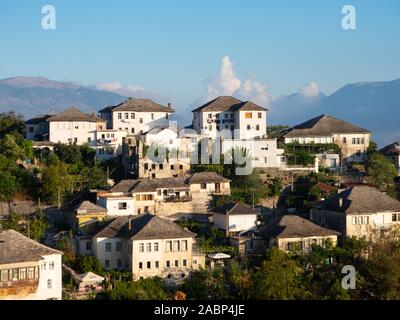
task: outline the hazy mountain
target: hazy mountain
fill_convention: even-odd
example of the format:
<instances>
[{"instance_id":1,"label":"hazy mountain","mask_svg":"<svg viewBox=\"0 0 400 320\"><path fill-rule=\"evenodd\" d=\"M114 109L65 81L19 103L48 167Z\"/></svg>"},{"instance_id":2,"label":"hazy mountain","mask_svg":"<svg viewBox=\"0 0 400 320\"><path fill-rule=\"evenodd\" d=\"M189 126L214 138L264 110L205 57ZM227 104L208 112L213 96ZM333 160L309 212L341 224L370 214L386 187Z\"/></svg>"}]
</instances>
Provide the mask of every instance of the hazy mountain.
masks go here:
<instances>
[{"instance_id":1,"label":"hazy mountain","mask_svg":"<svg viewBox=\"0 0 400 320\"><path fill-rule=\"evenodd\" d=\"M400 78L399 80L380 82L363 82L346 85L329 96L321 96L310 98L306 98L298 94L278 99L272 104L270 116L270 123L294 125L303 122L308 119L321 114L329 114L373 131L373 140L377 142L382 146L393 142L400 139Z\"/></svg>"},{"instance_id":2,"label":"hazy mountain","mask_svg":"<svg viewBox=\"0 0 400 320\"><path fill-rule=\"evenodd\" d=\"M74 106L79 108L83 111L90 112L97 111L103 107L120 103L127 98L123 96L112 92L98 90L77 84L65 82L55 81L40 77L14 77L0 80L0 112L4 111L13 110L24 115L25 119L38 114L52 112L58 112L63 110L68 107Z\"/></svg>"}]
</instances>

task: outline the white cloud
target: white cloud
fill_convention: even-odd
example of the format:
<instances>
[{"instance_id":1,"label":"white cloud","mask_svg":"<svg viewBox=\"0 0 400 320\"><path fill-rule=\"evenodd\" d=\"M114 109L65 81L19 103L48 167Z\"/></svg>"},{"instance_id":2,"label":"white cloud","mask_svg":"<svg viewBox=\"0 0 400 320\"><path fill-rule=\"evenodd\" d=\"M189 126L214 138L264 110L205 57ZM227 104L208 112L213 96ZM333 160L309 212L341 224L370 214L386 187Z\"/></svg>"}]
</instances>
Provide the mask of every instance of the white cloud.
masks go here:
<instances>
[{"instance_id":1,"label":"white cloud","mask_svg":"<svg viewBox=\"0 0 400 320\"><path fill-rule=\"evenodd\" d=\"M143 92L144 88L138 86L130 85L122 86L119 82L115 81L114 82L97 84L96 87L99 90L109 91L120 94L126 96L134 95L139 92Z\"/></svg>"},{"instance_id":2,"label":"white cloud","mask_svg":"<svg viewBox=\"0 0 400 320\"><path fill-rule=\"evenodd\" d=\"M319 88L316 82L314 80L307 85L303 86L300 90L300 93L305 97L314 97L320 94Z\"/></svg>"},{"instance_id":3,"label":"white cloud","mask_svg":"<svg viewBox=\"0 0 400 320\"><path fill-rule=\"evenodd\" d=\"M206 85L206 94L197 101L200 102L207 102L219 96L227 95L236 97L242 100L249 100L262 106L268 106L272 99L272 97L267 91L266 85L255 80L249 79L242 81L236 77L234 70L233 65L228 56L225 56L222 60L220 72L218 76L208 81Z\"/></svg>"}]
</instances>

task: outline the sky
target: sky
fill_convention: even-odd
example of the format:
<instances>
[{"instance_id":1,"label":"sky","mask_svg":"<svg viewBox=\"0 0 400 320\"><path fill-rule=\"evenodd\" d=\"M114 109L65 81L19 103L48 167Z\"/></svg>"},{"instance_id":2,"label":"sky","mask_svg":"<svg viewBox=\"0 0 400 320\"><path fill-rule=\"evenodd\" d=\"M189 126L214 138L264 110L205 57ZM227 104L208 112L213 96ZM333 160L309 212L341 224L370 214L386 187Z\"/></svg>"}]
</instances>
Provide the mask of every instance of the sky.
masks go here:
<instances>
[{"instance_id":1,"label":"sky","mask_svg":"<svg viewBox=\"0 0 400 320\"><path fill-rule=\"evenodd\" d=\"M107 1L48 0L44 1L2 0L0 6L0 78L16 76L42 76L55 80L76 82L130 95L138 91L165 97L175 105L190 106L215 94L236 92L240 96L253 98L263 104L268 104L273 97L299 92L305 95L314 95L320 92L330 94L346 84L355 82L392 80L400 77L400 18L400 0L333 0L275 1L269 0L169 1L125 1L121 0ZM41 25L43 5L52 4L56 10L56 30L44 30ZM356 10L356 30L342 29L342 6L352 4Z\"/></svg>"}]
</instances>

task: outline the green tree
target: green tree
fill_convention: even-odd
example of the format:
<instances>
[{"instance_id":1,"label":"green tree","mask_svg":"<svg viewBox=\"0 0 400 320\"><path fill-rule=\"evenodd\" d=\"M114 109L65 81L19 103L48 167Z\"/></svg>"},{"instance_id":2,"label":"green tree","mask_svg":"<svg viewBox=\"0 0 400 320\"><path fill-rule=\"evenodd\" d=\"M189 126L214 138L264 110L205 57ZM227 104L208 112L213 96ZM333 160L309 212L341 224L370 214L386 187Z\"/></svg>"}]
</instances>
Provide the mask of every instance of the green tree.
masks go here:
<instances>
[{"instance_id":1,"label":"green tree","mask_svg":"<svg viewBox=\"0 0 400 320\"><path fill-rule=\"evenodd\" d=\"M58 200L58 192L60 189L61 200L65 197L69 190L71 190L72 184L72 179L68 173L65 164L59 162L59 165L51 165L44 169L42 175L42 183L40 192L42 196L42 198L52 204L56 204Z\"/></svg>"},{"instance_id":2,"label":"green tree","mask_svg":"<svg viewBox=\"0 0 400 320\"><path fill-rule=\"evenodd\" d=\"M11 174L10 172L0 171L0 200L3 201L10 201L13 197L16 192L17 192L18 188L16 177Z\"/></svg>"},{"instance_id":3,"label":"green tree","mask_svg":"<svg viewBox=\"0 0 400 320\"><path fill-rule=\"evenodd\" d=\"M49 225L43 212L40 210L39 214L35 217L29 222L30 224L29 229L30 227L30 238L35 240L39 242L43 237L46 230Z\"/></svg>"},{"instance_id":4,"label":"green tree","mask_svg":"<svg viewBox=\"0 0 400 320\"><path fill-rule=\"evenodd\" d=\"M290 128L289 126L285 125L271 125L267 127L267 134L268 138L275 138L279 139L282 135L284 131Z\"/></svg>"},{"instance_id":5,"label":"green tree","mask_svg":"<svg viewBox=\"0 0 400 320\"><path fill-rule=\"evenodd\" d=\"M367 164L367 171L369 178L376 188L383 189L383 190L390 186L394 185L394 180L397 176L397 171L391 161L383 155L378 153L370 154Z\"/></svg>"}]
</instances>

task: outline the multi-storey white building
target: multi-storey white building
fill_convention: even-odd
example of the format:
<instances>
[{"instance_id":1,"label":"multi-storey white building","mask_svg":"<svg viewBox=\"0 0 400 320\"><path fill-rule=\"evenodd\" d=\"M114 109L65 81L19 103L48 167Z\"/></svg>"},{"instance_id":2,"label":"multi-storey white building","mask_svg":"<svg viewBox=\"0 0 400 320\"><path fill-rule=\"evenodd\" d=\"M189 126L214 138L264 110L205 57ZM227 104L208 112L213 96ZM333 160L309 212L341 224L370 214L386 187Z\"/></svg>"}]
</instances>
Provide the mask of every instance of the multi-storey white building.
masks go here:
<instances>
[{"instance_id":1,"label":"multi-storey white building","mask_svg":"<svg viewBox=\"0 0 400 320\"><path fill-rule=\"evenodd\" d=\"M13 230L0 231L0 300L37 300L58 299L62 299L62 253L32 240Z\"/></svg>"},{"instance_id":2,"label":"multi-storey white building","mask_svg":"<svg viewBox=\"0 0 400 320\"><path fill-rule=\"evenodd\" d=\"M150 214L147 214L134 217L125 216L116 218L100 229L92 238L92 254L97 257L102 265L106 270L117 269L126 269L132 272L133 279L137 280L141 278L159 276L171 281L175 280L182 281L193 270L204 268L204 254L198 254L193 251L193 247L195 235L191 232L183 229L172 222Z\"/></svg>"},{"instance_id":3,"label":"multi-storey white building","mask_svg":"<svg viewBox=\"0 0 400 320\"><path fill-rule=\"evenodd\" d=\"M371 137L371 131L362 128L344 121L328 115L322 115L295 126L287 131L283 136L286 144L290 143L309 144L337 144L341 149L341 160L345 162L357 161L357 162L366 160L367 155L367 151Z\"/></svg>"},{"instance_id":4,"label":"multi-storey white building","mask_svg":"<svg viewBox=\"0 0 400 320\"><path fill-rule=\"evenodd\" d=\"M164 125L168 125L168 120L170 116L174 111L169 103L167 108L148 99L137 99L129 98L128 100L116 106L107 107L99 111L101 117L107 121L107 127L120 130L124 130L131 134L139 134L147 131L157 126Z\"/></svg>"},{"instance_id":5,"label":"multi-storey white building","mask_svg":"<svg viewBox=\"0 0 400 320\"><path fill-rule=\"evenodd\" d=\"M261 138L266 134L267 118L267 109L257 105L249 101L243 102L231 96L221 96L192 111L193 113L193 129L205 136L214 139L222 135L223 131L238 139L248 139Z\"/></svg>"},{"instance_id":6,"label":"multi-storey white building","mask_svg":"<svg viewBox=\"0 0 400 320\"><path fill-rule=\"evenodd\" d=\"M59 142L68 144L69 143L83 144L87 143L92 146L96 146L96 131L106 129L106 120L99 117L94 114L87 114L82 112L78 109L73 107L47 119L49 123L49 141L55 143Z\"/></svg>"}]
</instances>

